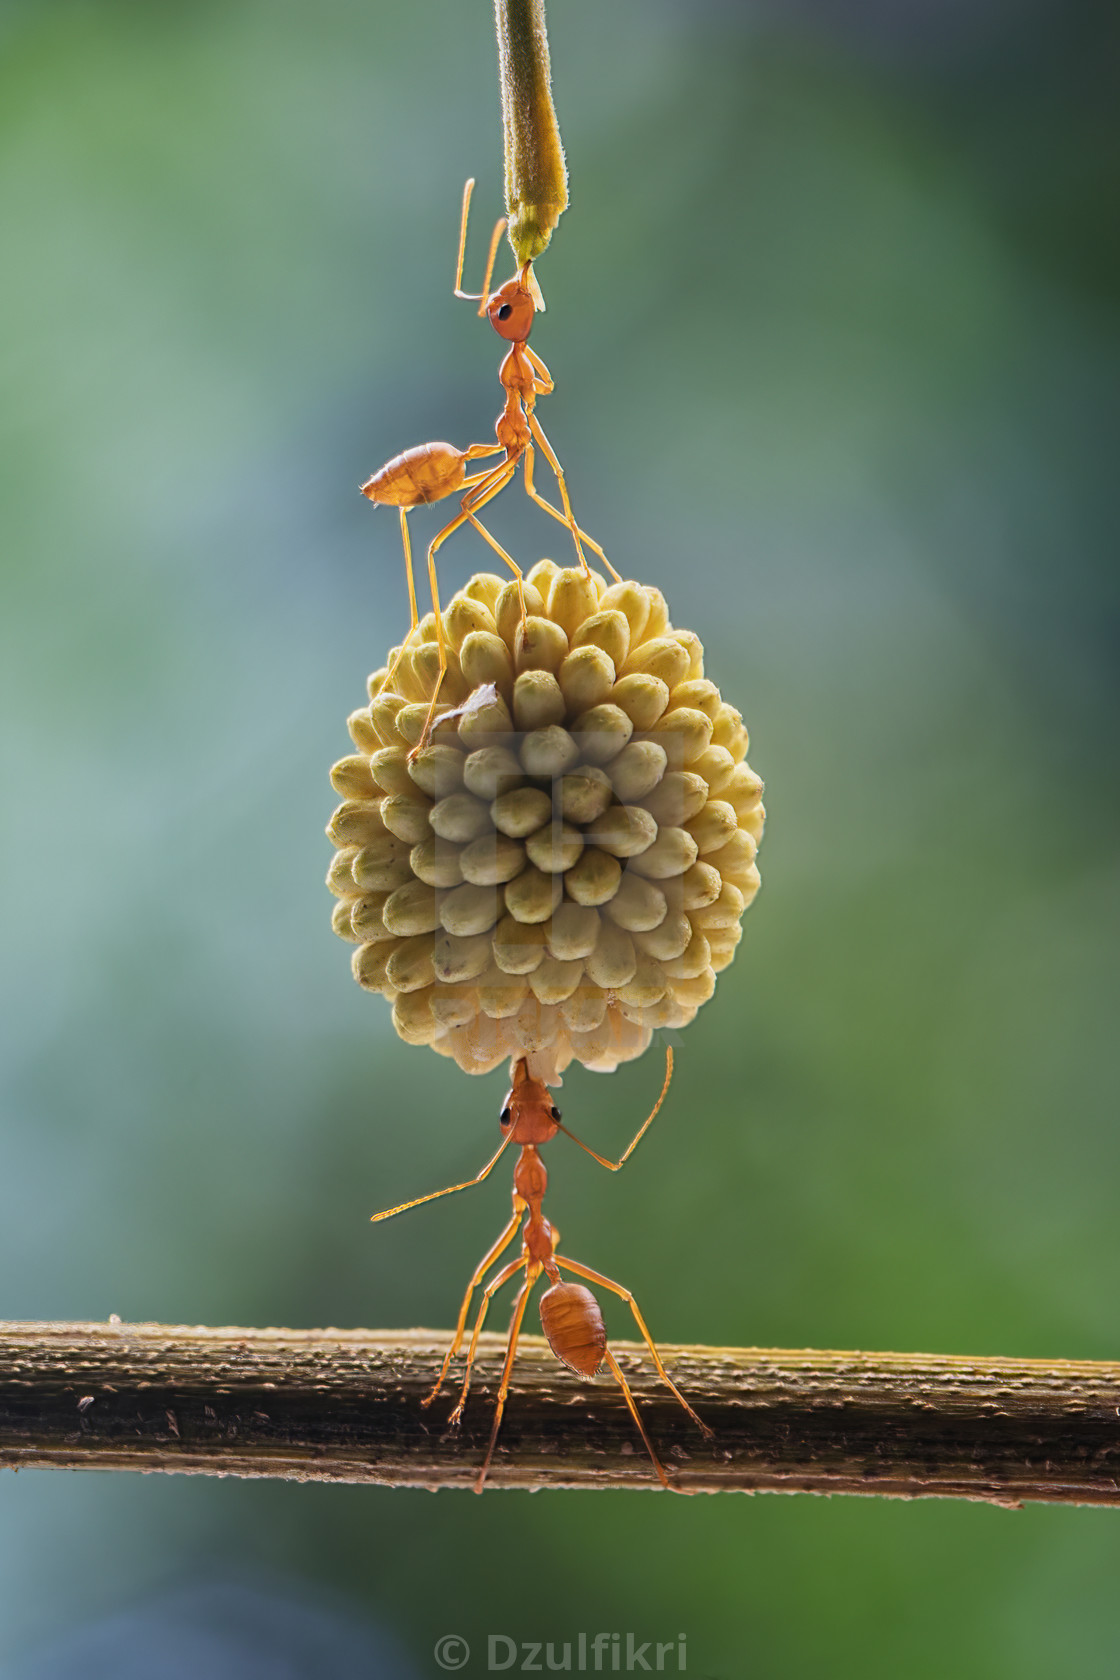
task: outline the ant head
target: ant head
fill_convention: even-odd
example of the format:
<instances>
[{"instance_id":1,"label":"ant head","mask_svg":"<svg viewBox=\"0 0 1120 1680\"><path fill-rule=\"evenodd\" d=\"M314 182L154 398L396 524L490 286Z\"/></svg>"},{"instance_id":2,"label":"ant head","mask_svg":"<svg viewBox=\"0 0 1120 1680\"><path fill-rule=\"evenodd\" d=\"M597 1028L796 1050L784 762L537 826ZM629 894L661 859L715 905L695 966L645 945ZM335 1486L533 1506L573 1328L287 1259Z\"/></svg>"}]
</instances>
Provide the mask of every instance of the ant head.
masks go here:
<instances>
[{"instance_id":1,"label":"ant head","mask_svg":"<svg viewBox=\"0 0 1120 1680\"><path fill-rule=\"evenodd\" d=\"M556 1134L561 1118L560 1111L553 1101L551 1093L543 1081L530 1077L526 1060L522 1057L513 1066L513 1084L506 1097L500 1116L500 1123L503 1135L512 1136L520 1144L539 1144L550 1141Z\"/></svg>"},{"instance_id":2,"label":"ant head","mask_svg":"<svg viewBox=\"0 0 1120 1680\"><path fill-rule=\"evenodd\" d=\"M524 282L523 275L518 275L500 286L486 301L485 310L495 331L507 341L522 343L528 339L537 307L531 290Z\"/></svg>"}]
</instances>

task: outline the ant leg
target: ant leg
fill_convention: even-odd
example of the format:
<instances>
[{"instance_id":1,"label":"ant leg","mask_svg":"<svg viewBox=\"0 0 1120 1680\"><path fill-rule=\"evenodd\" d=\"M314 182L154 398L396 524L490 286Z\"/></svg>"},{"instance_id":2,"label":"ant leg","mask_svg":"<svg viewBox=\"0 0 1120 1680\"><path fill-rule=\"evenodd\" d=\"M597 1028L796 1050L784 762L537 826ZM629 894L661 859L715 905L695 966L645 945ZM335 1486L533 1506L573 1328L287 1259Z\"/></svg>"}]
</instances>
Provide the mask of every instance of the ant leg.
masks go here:
<instances>
[{"instance_id":1,"label":"ant leg","mask_svg":"<svg viewBox=\"0 0 1120 1680\"><path fill-rule=\"evenodd\" d=\"M669 1481L663 1466L650 1440L639 1413L638 1408L622 1370L608 1346L604 1351L604 1357L621 1388L627 1406L644 1443L655 1470L662 1484L668 1491L681 1492L682 1490L673 1486Z\"/></svg>"},{"instance_id":2,"label":"ant leg","mask_svg":"<svg viewBox=\"0 0 1120 1680\"><path fill-rule=\"evenodd\" d=\"M566 519L572 531L581 560L586 570L586 563L579 543L578 530L571 507L563 471L558 459L532 409L526 409L526 417L532 433L542 450L556 478ZM597 544L590 544L601 557L616 581L623 581Z\"/></svg>"},{"instance_id":3,"label":"ant leg","mask_svg":"<svg viewBox=\"0 0 1120 1680\"><path fill-rule=\"evenodd\" d=\"M523 347L524 352L534 371L537 390L535 394L542 395L551 394L555 388L555 383L545 363L526 341Z\"/></svg>"},{"instance_id":4,"label":"ant leg","mask_svg":"<svg viewBox=\"0 0 1120 1680\"><path fill-rule=\"evenodd\" d=\"M472 1276L463 1299L453 1340L446 1354L437 1380L432 1390L421 1402L422 1408L430 1406L439 1393L452 1361L461 1347L473 1294L485 1274L509 1244L516 1232L524 1209L515 1205L513 1214L506 1228L479 1264Z\"/></svg>"},{"instance_id":5,"label":"ant leg","mask_svg":"<svg viewBox=\"0 0 1120 1680\"><path fill-rule=\"evenodd\" d=\"M416 596L410 536L407 521L407 509L402 506L399 510L409 598L411 619L410 629L389 669L383 686L385 690L389 689L396 671L418 627L419 619Z\"/></svg>"},{"instance_id":6,"label":"ant leg","mask_svg":"<svg viewBox=\"0 0 1120 1680\"><path fill-rule=\"evenodd\" d=\"M454 1427L460 1422L469 1390L478 1343L493 1295L520 1269L527 1264L523 1254L518 1260L508 1263L486 1288L481 1299L478 1315L469 1346L463 1384L458 1401L448 1420L449 1426Z\"/></svg>"},{"instance_id":7,"label":"ant leg","mask_svg":"<svg viewBox=\"0 0 1120 1680\"><path fill-rule=\"evenodd\" d=\"M569 523L568 519L536 490L533 480L534 451L530 445L525 451L525 489L536 504L558 521L568 527ZM581 528L576 526L579 538L596 553L617 581L623 581L613 567L601 546Z\"/></svg>"},{"instance_id":8,"label":"ant leg","mask_svg":"<svg viewBox=\"0 0 1120 1680\"><path fill-rule=\"evenodd\" d=\"M493 1457L510 1383L522 1321L528 1302L529 1295L536 1282L541 1270L539 1263L533 1263L528 1267L526 1279L515 1300L508 1339L506 1356L487 1453L475 1484L475 1491L481 1495Z\"/></svg>"},{"instance_id":9,"label":"ant leg","mask_svg":"<svg viewBox=\"0 0 1120 1680\"><path fill-rule=\"evenodd\" d=\"M497 1163L512 1137L512 1132L503 1141L496 1153L473 1179L426 1195L371 1216L371 1222L382 1222L398 1214L428 1202L482 1183Z\"/></svg>"},{"instance_id":10,"label":"ant leg","mask_svg":"<svg viewBox=\"0 0 1120 1680\"><path fill-rule=\"evenodd\" d=\"M589 1282L608 1289L628 1304L660 1377L673 1393L685 1411L698 1426L706 1437L711 1438L714 1433L697 1415L667 1373L653 1340L631 1292L610 1279L581 1265L556 1255L556 1262L560 1267L576 1274Z\"/></svg>"},{"instance_id":11,"label":"ant leg","mask_svg":"<svg viewBox=\"0 0 1120 1680\"><path fill-rule=\"evenodd\" d=\"M601 1165L612 1172L619 1171L632 1154L660 1110L668 1091L673 1069L673 1054L671 1046L666 1048L666 1074L661 1092L651 1112L621 1157L617 1162L611 1162L597 1153L560 1123L559 1129Z\"/></svg>"}]
</instances>

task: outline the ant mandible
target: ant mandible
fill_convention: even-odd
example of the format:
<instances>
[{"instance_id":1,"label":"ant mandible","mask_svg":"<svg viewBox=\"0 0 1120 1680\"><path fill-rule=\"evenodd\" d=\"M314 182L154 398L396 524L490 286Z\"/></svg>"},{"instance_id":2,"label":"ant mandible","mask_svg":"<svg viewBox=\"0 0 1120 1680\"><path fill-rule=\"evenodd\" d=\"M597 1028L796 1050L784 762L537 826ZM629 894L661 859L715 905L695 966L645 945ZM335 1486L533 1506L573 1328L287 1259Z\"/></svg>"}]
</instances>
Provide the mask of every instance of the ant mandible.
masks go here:
<instances>
[{"instance_id":1,"label":"ant mandible","mask_svg":"<svg viewBox=\"0 0 1120 1680\"><path fill-rule=\"evenodd\" d=\"M626 1377L608 1345L599 1304L589 1288L561 1279L562 1269L614 1293L628 1304L659 1375L706 1438L713 1434L692 1409L667 1372L632 1294L626 1288L558 1253L559 1232L541 1213L548 1177L538 1149L561 1131L606 1169L618 1172L629 1158L662 1106L672 1075L672 1049L668 1049L665 1083L652 1111L617 1163L603 1158L566 1129L546 1083L530 1076L524 1057L513 1063L512 1083L501 1112L502 1144L475 1178L374 1215L374 1223L483 1182L512 1141L522 1150L514 1169L512 1218L475 1270L463 1298L455 1332L434 1387L421 1403L426 1408L435 1400L462 1345L474 1292L513 1240L523 1219L521 1257L504 1265L484 1288L468 1350L462 1388L448 1424L460 1424L468 1394L479 1340L493 1295L521 1269L526 1276L515 1298L488 1449L475 1483L475 1492L482 1493L492 1461L511 1380L519 1336L530 1293L543 1273L551 1283L539 1302L542 1327L553 1354L579 1376L595 1376L605 1364L615 1377L662 1486L676 1492L651 1442Z\"/></svg>"},{"instance_id":2,"label":"ant mandible","mask_svg":"<svg viewBox=\"0 0 1120 1680\"><path fill-rule=\"evenodd\" d=\"M562 467L535 414L536 399L555 390L547 367L527 343L536 313L545 305L530 261L493 293L489 291L498 245L507 222L502 218L493 231L481 293L472 295L461 290L470 200L475 180L469 179L464 188L454 296L480 302L478 314L487 316L496 332L511 345L498 370L506 401L495 425L496 444L473 444L463 451L443 441L414 446L390 460L362 486L362 492L373 504L396 506L399 511L412 623L401 653L417 628L418 618L407 512L411 509L463 490L459 514L440 530L429 545L427 559L439 656L439 670L422 743L427 737L447 662L434 557L448 537L469 521L513 573L517 582L523 620L526 616L522 570L476 515L506 487L523 460L525 490L535 503L570 530L581 565L588 571L583 542L599 556L617 581L622 581L599 545L578 527L573 515ZM542 450L557 481L563 512L551 505L534 485L535 444ZM468 477L468 463L501 453L503 460Z\"/></svg>"}]
</instances>

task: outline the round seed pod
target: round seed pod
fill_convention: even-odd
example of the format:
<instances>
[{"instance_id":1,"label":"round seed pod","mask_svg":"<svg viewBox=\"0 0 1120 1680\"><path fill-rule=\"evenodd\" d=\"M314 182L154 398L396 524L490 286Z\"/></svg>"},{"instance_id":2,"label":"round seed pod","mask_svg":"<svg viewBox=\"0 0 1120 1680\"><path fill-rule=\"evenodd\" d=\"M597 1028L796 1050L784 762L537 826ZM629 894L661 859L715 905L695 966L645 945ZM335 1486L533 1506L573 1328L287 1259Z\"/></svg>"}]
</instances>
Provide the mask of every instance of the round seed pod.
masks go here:
<instances>
[{"instance_id":1,"label":"round seed pod","mask_svg":"<svg viewBox=\"0 0 1120 1680\"><path fill-rule=\"evenodd\" d=\"M513 715L516 728L520 731L543 729L562 722L566 714L566 705L557 677L547 670L530 670L522 672L515 682L513 692Z\"/></svg>"},{"instance_id":2,"label":"round seed pod","mask_svg":"<svg viewBox=\"0 0 1120 1680\"><path fill-rule=\"evenodd\" d=\"M380 803L380 815L385 828L399 839L413 846L431 835L429 816L433 806L429 800L404 794L397 794L384 797Z\"/></svg>"},{"instance_id":3,"label":"round seed pod","mask_svg":"<svg viewBox=\"0 0 1120 1680\"><path fill-rule=\"evenodd\" d=\"M478 798L491 802L500 795L521 785L524 777L519 760L508 746L496 743L473 751L463 760L462 779L467 789Z\"/></svg>"},{"instance_id":4,"label":"round seed pod","mask_svg":"<svg viewBox=\"0 0 1120 1680\"><path fill-rule=\"evenodd\" d=\"M328 875L335 931L354 944L353 969L359 984L391 1001L395 1028L409 1043L428 1044L472 1073L487 1071L512 1055L529 1054L534 1075L553 1080L572 1057L602 1071L643 1052L654 1029L685 1026L706 999L739 942L742 914L759 886L755 853L764 818L761 781L744 762L747 737L741 718L704 674L703 649L694 633L673 628L661 593L634 582L608 585L597 573L541 562L519 583L480 573L447 604L442 625L447 664L430 730L431 697L440 662L436 619L430 614L369 680L370 701L347 720L353 748L331 773L341 803L328 829L337 850Z\"/></svg>"},{"instance_id":5,"label":"round seed pod","mask_svg":"<svg viewBox=\"0 0 1120 1680\"><path fill-rule=\"evenodd\" d=\"M563 892L562 880L557 876L530 865L518 876L507 884L504 890L506 907L515 920L529 924L546 922L559 903Z\"/></svg>"},{"instance_id":6,"label":"round seed pod","mask_svg":"<svg viewBox=\"0 0 1120 1680\"><path fill-rule=\"evenodd\" d=\"M552 800L543 789L532 786L524 786L498 796L490 806L490 819L497 831L511 838L522 839L535 832L552 816Z\"/></svg>"},{"instance_id":7,"label":"round seed pod","mask_svg":"<svg viewBox=\"0 0 1120 1680\"><path fill-rule=\"evenodd\" d=\"M520 760L526 775L537 780L549 782L561 776L580 761L581 747L569 732L559 725L554 724L548 727L535 729L525 735L521 743Z\"/></svg>"},{"instance_id":8,"label":"round seed pod","mask_svg":"<svg viewBox=\"0 0 1120 1680\"><path fill-rule=\"evenodd\" d=\"M595 644L577 644L563 661L556 675L564 699L567 716L576 716L608 699L616 679L615 666L608 654Z\"/></svg>"},{"instance_id":9,"label":"round seed pod","mask_svg":"<svg viewBox=\"0 0 1120 1680\"><path fill-rule=\"evenodd\" d=\"M440 838L450 843L464 844L491 830L489 814L484 803L465 792L450 795L432 806L428 815L430 829Z\"/></svg>"},{"instance_id":10,"label":"round seed pod","mask_svg":"<svg viewBox=\"0 0 1120 1680\"><path fill-rule=\"evenodd\" d=\"M564 823L549 822L526 840L525 850L532 864L549 875L564 874L576 862L584 847L584 836L580 829Z\"/></svg>"},{"instance_id":11,"label":"round seed pod","mask_svg":"<svg viewBox=\"0 0 1120 1680\"><path fill-rule=\"evenodd\" d=\"M408 762L408 773L416 788L430 800L438 800L458 791L464 782L464 757L459 750L447 744L432 743L418 751Z\"/></svg>"},{"instance_id":12,"label":"round seed pod","mask_svg":"<svg viewBox=\"0 0 1120 1680\"><path fill-rule=\"evenodd\" d=\"M429 834L428 838L412 848L408 859L412 873L420 880L435 888L450 889L460 884L464 878L462 856L469 848L460 849L434 835Z\"/></svg>"},{"instance_id":13,"label":"round seed pod","mask_svg":"<svg viewBox=\"0 0 1120 1680\"><path fill-rule=\"evenodd\" d=\"M492 830L466 846L457 855L457 864L463 879L477 886L492 886L512 880L525 867L526 851L524 843Z\"/></svg>"},{"instance_id":14,"label":"round seed pod","mask_svg":"<svg viewBox=\"0 0 1120 1680\"><path fill-rule=\"evenodd\" d=\"M582 827L591 823L605 812L615 796L610 777L597 765L581 765L577 769L562 777L554 791L554 802L562 819Z\"/></svg>"}]
</instances>

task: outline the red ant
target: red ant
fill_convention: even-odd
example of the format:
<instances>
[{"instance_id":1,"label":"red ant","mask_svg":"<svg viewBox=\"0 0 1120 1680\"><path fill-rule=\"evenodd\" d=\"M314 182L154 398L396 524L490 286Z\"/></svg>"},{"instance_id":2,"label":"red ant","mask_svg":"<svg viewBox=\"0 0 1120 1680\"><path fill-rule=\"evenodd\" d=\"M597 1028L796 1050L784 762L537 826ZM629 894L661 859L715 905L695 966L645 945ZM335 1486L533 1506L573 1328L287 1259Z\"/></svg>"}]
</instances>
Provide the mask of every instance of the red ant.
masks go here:
<instances>
[{"instance_id":1,"label":"red ant","mask_svg":"<svg viewBox=\"0 0 1120 1680\"><path fill-rule=\"evenodd\" d=\"M517 581L523 620L525 608L521 569L477 517L478 512L507 486L523 459L525 491L536 504L570 530L584 572L588 570L581 539L601 558L617 581L621 581L600 546L576 525L562 468L534 412L537 397L553 392L554 383L545 364L527 344L536 313L545 304L529 261L491 295L489 288L505 218L495 224L481 294L466 294L461 288L470 200L475 181L469 179L464 190L454 296L480 302L479 317L486 315L497 333L511 345L498 370L506 401L495 425L496 444L473 444L463 451L441 441L413 447L390 460L362 486L362 492L373 504L398 506L411 610L410 639L418 623L410 537L407 522L408 510L464 490L459 514L438 532L428 548L428 568L440 664L425 740L447 662L434 557L446 539L464 524L470 522L513 573ZM535 443L544 454L556 478L564 512L557 509L536 491L533 478ZM500 453L503 461L468 477L467 463Z\"/></svg>"},{"instance_id":2,"label":"red ant","mask_svg":"<svg viewBox=\"0 0 1120 1680\"><path fill-rule=\"evenodd\" d=\"M616 1380L663 1487L676 1492L651 1442L624 1374L609 1346L597 1298L582 1284L562 1281L561 1269L612 1291L628 1304L659 1375L706 1438L714 1434L695 1413L668 1374L634 1298L628 1290L604 1276L558 1254L559 1232L541 1213L548 1177L538 1149L561 1131L602 1166L616 1172L626 1163L662 1106L672 1076L672 1053L668 1050L665 1082L654 1108L619 1160L614 1163L597 1154L561 1124L561 1116L544 1081L531 1077L524 1057L513 1064L512 1081L499 1118L503 1136L499 1150L474 1178L374 1215L374 1223L484 1181L512 1141L522 1150L514 1169L512 1217L473 1273L462 1302L455 1332L434 1387L421 1403L426 1408L436 1399L465 1337L472 1298L487 1272L511 1243L524 1216L521 1257L505 1265L484 1288L469 1346L461 1393L448 1422L454 1428L462 1421L480 1336L492 1296L522 1268L526 1275L515 1299L488 1450L474 1486L481 1494L491 1465L510 1384L522 1322L531 1291L543 1272L551 1285L538 1304L543 1330L554 1355L578 1375L592 1377L606 1364Z\"/></svg>"}]
</instances>

